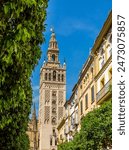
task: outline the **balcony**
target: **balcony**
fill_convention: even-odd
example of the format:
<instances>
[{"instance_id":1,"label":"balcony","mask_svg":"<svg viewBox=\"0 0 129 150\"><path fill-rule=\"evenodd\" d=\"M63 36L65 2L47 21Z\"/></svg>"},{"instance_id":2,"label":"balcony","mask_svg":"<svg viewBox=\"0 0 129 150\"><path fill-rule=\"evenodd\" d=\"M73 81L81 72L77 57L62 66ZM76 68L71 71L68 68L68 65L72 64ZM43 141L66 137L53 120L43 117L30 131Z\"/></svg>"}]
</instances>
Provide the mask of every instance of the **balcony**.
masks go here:
<instances>
[{"instance_id":1,"label":"balcony","mask_svg":"<svg viewBox=\"0 0 129 150\"><path fill-rule=\"evenodd\" d=\"M97 104L100 104L110 96L111 96L111 92L110 91L111 89L110 88L112 84L112 79L110 79L104 86L96 95L96 98Z\"/></svg>"}]
</instances>

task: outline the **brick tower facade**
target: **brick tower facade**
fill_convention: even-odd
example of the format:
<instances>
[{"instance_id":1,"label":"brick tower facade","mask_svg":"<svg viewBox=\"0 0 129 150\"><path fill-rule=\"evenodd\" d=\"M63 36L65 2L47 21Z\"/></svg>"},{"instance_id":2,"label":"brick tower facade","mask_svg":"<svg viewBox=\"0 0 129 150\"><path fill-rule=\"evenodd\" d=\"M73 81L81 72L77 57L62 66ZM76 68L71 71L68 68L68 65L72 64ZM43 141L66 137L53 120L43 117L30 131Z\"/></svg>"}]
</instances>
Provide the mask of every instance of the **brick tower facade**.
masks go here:
<instances>
[{"instance_id":1,"label":"brick tower facade","mask_svg":"<svg viewBox=\"0 0 129 150\"><path fill-rule=\"evenodd\" d=\"M60 64L59 59L59 52L58 45L56 39L55 33L52 29L51 39L50 37L49 45L47 53L47 61L44 60L43 65L40 71L40 93L39 112L39 150L57 150L57 134L58 134L57 130L57 126L58 122L64 114L64 104L66 100L66 66L65 61L63 65Z\"/></svg>"}]
</instances>

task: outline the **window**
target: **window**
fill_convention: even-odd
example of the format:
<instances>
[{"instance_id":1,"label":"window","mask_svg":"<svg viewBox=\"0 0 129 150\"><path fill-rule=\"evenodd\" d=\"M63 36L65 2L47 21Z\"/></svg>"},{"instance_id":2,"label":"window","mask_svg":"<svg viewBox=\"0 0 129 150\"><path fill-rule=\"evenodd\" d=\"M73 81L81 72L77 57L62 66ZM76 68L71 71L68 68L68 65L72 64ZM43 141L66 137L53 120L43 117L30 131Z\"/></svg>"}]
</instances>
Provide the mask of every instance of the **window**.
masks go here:
<instances>
[{"instance_id":1,"label":"window","mask_svg":"<svg viewBox=\"0 0 129 150\"><path fill-rule=\"evenodd\" d=\"M52 91L52 97L56 97L56 91Z\"/></svg>"},{"instance_id":2,"label":"window","mask_svg":"<svg viewBox=\"0 0 129 150\"><path fill-rule=\"evenodd\" d=\"M94 86L92 86L91 91L91 103L95 102L94 101Z\"/></svg>"},{"instance_id":3,"label":"window","mask_svg":"<svg viewBox=\"0 0 129 150\"><path fill-rule=\"evenodd\" d=\"M85 83L85 78L83 81L84 85Z\"/></svg>"},{"instance_id":4,"label":"window","mask_svg":"<svg viewBox=\"0 0 129 150\"><path fill-rule=\"evenodd\" d=\"M54 118L56 117L52 118L52 124L55 125L56 123L56 118Z\"/></svg>"},{"instance_id":5,"label":"window","mask_svg":"<svg viewBox=\"0 0 129 150\"><path fill-rule=\"evenodd\" d=\"M112 77L112 67L109 71L109 81Z\"/></svg>"},{"instance_id":6,"label":"window","mask_svg":"<svg viewBox=\"0 0 129 150\"><path fill-rule=\"evenodd\" d=\"M47 80L47 73L45 73L45 80Z\"/></svg>"},{"instance_id":7,"label":"window","mask_svg":"<svg viewBox=\"0 0 129 150\"><path fill-rule=\"evenodd\" d=\"M53 71L53 81L56 81L56 71Z\"/></svg>"},{"instance_id":8,"label":"window","mask_svg":"<svg viewBox=\"0 0 129 150\"><path fill-rule=\"evenodd\" d=\"M88 106L88 94L86 94L85 99L85 107L87 110Z\"/></svg>"},{"instance_id":9,"label":"window","mask_svg":"<svg viewBox=\"0 0 129 150\"><path fill-rule=\"evenodd\" d=\"M56 104L56 100L52 100L52 104L55 105Z\"/></svg>"},{"instance_id":10,"label":"window","mask_svg":"<svg viewBox=\"0 0 129 150\"><path fill-rule=\"evenodd\" d=\"M83 102L81 100L80 104L81 112L81 116L83 113Z\"/></svg>"},{"instance_id":11,"label":"window","mask_svg":"<svg viewBox=\"0 0 129 150\"><path fill-rule=\"evenodd\" d=\"M49 73L49 82L51 79L51 73Z\"/></svg>"},{"instance_id":12,"label":"window","mask_svg":"<svg viewBox=\"0 0 129 150\"><path fill-rule=\"evenodd\" d=\"M71 116L71 125L74 125L74 118L75 117Z\"/></svg>"},{"instance_id":13,"label":"window","mask_svg":"<svg viewBox=\"0 0 129 150\"><path fill-rule=\"evenodd\" d=\"M52 136L50 136L50 144L52 147Z\"/></svg>"},{"instance_id":14,"label":"window","mask_svg":"<svg viewBox=\"0 0 129 150\"><path fill-rule=\"evenodd\" d=\"M62 73L62 82L64 82L64 75Z\"/></svg>"},{"instance_id":15,"label":"window","mask_svg":"<svg viewBox=\"0 0 129 150\"><path fill-rule=\"evenodd\" d=\"M99 53L100 57L99 55L99 61L100 69L104 66L105 60L105 52L103 48L101 46Z\"/></svg>"},{"instance_id":16,"label":"window","mask_svg":"<svg viewBox=\"0 0 129 150\"><path fill-rule=\"evenodd\" d=\"M109 42L112 43L112 34L109 39Z\"/></svg>"},{"instance_id":17,"label":"window","mask_svg":"<svg viewBox=\"0 0 129 150\"><path fill-rule=\"evenodd\" d=\"M54 114L56 114L56 109L54 107L52 110L53 115Z\"/></svg>"},{"instance_id":18,"label":"window","mask_svg":"<svg viewBox=\"0 0 129 150\"><path fill-rule=\"evenodd\" d=\"M103 86L104 88L105 82L104 77L101 81L100 85L102 90Z\"/></svg>"},{"instance_id":19,"label":"window","mask_svg":"<svg viewBox=\"0 0 129 150\"><path fill-rule=\"evenodd\" d=\"M112 54L112 48L110 46L109 53L109 58Z\"/></svg>"},{"instance_id":20,"label":"window","mask_svg":"<svg viewBox=\"0 0 129 150\"><path fill-rule=\"evenodd\" d=\"M52 57L52 61L55 61L55 55L53 53Z\"/></svg>"},{"instance_id":21,"label":"window","mask_svg":"<svg viewBox=\"0 0 129 150\"><path fill-rule=\"evenodd\" d=\"M53 131L53 136L56 137L56 132L54 128Z\"/></svg>"},{"instance_id":22,"label":"window","mask_svg":"<svg viewBox=\"0 0 129 150\"><path fill-rule=\"evenodd\" d=\"M111 44L108 44L107 49L108 55L108 59L112 54L112 48Z\"/></svg>"},{"instance_id":23,"label":"window","mask_svg":"<svg viewBox=\"0 0 129 150\"><path fill-rule=\"evenodd\" d=\"M57 138L55 138L55 145L57 145Z\"/></svg>"},{"instance_id":24,"label":"window","mask_svg":"<svg viewBox=\"0 0 129 150\"><path fill-rule=\"evenodd\" d=\"M60 74L58 74L58 81L60 81Z\"/></svg>"},{"instance_id":25,"label":"window","mask_svg":"<svg viewBox=\"0 0 129 150\"><path fill-rule=\"evenodd\" d=\"M102 57L101 64L101 69L104 65L104 54Z\"/></svg>"}]
</instances>

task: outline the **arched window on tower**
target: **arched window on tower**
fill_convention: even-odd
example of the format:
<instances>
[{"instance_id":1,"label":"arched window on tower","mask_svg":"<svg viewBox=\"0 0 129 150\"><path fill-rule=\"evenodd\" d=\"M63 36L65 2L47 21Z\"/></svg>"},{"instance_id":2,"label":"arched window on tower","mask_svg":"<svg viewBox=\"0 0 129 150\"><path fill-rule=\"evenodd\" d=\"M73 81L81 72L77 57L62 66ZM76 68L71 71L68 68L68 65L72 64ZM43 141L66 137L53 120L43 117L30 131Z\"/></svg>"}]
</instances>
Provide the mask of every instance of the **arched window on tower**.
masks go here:
<instances>
[{"instance_id":1,"label":"arched window on tower","mask_svg":"<svg viewBox=\"0 0 129 150\"><path fill-rule=\"evenodd\" d=\"M49 47L52 47L52 43L51 42Z\"/></svg>"},{"instance_id":2,"label":"arched window on tower","mask_svg":"<svg viewBox=\"0 0 129 150\"><path fill-rule=\"evenodd\" d=\"M52 97L56 97L56 91L52 91Z\"/></svg>"},{"instance_id":3,"label":"arched window on tower","mask_svg":"<svg viewBox=\"0 0 129 150\"><path fill-rule=\"evenodd\" d=\"M56 104L56 100L52 100L52 104L55 105Z\"/></svg>"},{"instance_id":4,"label":"arched window on tower","mask_svg":"<svg viewBox=\"0 0 129 150\"><path fill-rule=\"evenodd\" d=\"M52 136L50 136L50 144L52 147Z\"/></svg>"},{"instance_id":5,"label":"arched window on tower","mask_svg":"<svg viewBox=\"0 0 129 150\"><path fill-rule=\"evenodd\" d=\"M55 138L56 134L55 129L53 129L53 135Z\"/></svg>"},{"instance_id":6,"label":"arched window on tower","mask_svg":"<svg viewBox=\"0 0 129 150\"><path fill-rule=\"evenodd\" d=\"M54 114L56 114L56 109L54 107L52 110L53 115Z\"/></svg>"},{"instance_id":7,"label":"arched window on tower","mask_svg":"<svg viewBox=\"0 0 129 150\"><path fill-rule=\"evenodd\" d=\"M64 75L62 73L62 82L64 82Z\"/></svg>"},{"instance_id":8,"label":"arched window on tower","mask_svg":"<svg viewBox=\"0 0 129 150\"><path fill-rule=\"evenodd\" d=\"M57 145L57 138L55 138L55 145Z\"/></svg>"},{"instance_id":9,"label":"arched window on tower","mask_svg":"<svg viewBox=\"0 0 129 150\"><path fill-rule=\"evenodd\" d=\"M60 74L58 74L58 81L60 81Z\"/></svg>"},{"instance_id":10,"label":"arched window on tower","mask_svg":"<svg viewBox=\"0 0 129 150\"><path fill-rule=\"evenodd\" d=\"M45 73L45 80L47 80L47 73Z\"/></svg>"},{"instance_id":11,"label":"arched window on tower","mask_svg":"<svg viewBox=\"0 0 129 150\"><path fill-rule=\"evenodd\" d=\"M52 61L55 61L55 54L52 54Z\"/></svg>"},{"instance_id":12,"label":"arched window on tower","mask_svg":"<svg viewBox=\"0 0 129 150\"><path fill-rule=\"evenodd\" d=\"M56 81L56 71L53 71L53 81Z\"/></svg>"},{"instance_id":13,"label":"arched window on tower","mask_svg":"<svg viewBox=\"0 0 129 150\"><path fill-rule=\"evenodd\" d=\"M57 41L55 44L55 48L57 48Z\"/></svg>"},{"instance_id":14,"label":"arched window on tower","mask_svg":"<svg viewBox=\"0 0 129 150\"><path fill-rule=\"evenodd\" d=\"M51 73L49 73L49 82L51 79Z\"/></svg>"},{"instance_id":15,"label":"arched window on tower","mask_svg":"<svg viewBox=\"0 0 129 150\"><path fill-rule=\"evenodd\" d=\"M55 125L56 123L56 118L54 118L56 117L52 118L52 125Z\"/></svg>"}]
</instances>

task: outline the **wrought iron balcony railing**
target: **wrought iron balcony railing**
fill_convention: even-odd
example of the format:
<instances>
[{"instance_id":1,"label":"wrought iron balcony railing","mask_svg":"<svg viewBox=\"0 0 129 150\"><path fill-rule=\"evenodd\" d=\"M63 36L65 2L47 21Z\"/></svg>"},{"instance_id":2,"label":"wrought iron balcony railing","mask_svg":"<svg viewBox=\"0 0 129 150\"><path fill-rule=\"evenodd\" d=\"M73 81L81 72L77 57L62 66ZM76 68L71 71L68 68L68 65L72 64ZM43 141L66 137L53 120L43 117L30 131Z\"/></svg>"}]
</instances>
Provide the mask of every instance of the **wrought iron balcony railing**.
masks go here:
<instances>
[{"instance_id":1,"label":"wrought iron balcony railing","mask_svg":"<svg viewBox=\"0 0 129 150\"><path fill-rule=\"evenodd\" d=\"M112 84L112 79L110 79L104 86L96 95L96 99L98 103L102 97L103 98L109 91L110 93L110 88Z\"/></svg>"}]
</instances>

